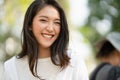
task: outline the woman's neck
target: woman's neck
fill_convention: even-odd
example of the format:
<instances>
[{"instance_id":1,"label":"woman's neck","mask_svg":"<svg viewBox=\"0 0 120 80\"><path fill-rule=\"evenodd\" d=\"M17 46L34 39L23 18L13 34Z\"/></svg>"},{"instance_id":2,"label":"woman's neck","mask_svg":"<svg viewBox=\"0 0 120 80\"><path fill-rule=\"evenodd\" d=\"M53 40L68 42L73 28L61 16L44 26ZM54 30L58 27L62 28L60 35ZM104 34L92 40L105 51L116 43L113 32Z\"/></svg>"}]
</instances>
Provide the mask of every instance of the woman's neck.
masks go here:
<instances>
[{"instance_id":1,"label":"woman's neck","mask_svg":"<svg viewBox=\"0 0 120 80\"><path fill-rule=\"evenodd\" d=\"M45 58L50 57L50 48L39 48L39 53L38 54L39 58Z\"/></svg>"}]
</instances>

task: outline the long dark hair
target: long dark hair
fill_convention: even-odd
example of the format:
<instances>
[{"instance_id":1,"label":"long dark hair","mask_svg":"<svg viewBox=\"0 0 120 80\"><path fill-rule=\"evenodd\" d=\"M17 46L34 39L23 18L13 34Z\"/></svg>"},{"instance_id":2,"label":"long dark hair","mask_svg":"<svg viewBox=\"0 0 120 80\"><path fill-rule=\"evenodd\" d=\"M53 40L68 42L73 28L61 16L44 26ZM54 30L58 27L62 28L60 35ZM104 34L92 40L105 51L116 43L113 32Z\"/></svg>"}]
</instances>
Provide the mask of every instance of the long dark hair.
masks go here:
<instances>
[{"instance_id":1,"label":"long dark hair","mask_svg":"<svg viewBox=\"0 0 120 80\"><path fill-rule=\"evenodd\" d=\"M33 1L27 10L27 11L25 15L23 27L22 34L22 50L20 54L19 53L18 57L21 58L27 55L28 57L30 71L32 72L33 76L38 77L40 80L40 78L37 74L37 70L38 54L38 43L34 36L32 31L30 29L29 31L31 24L32 26L32 23L33 19L38 12L43 8L46 6L50 5L52 6L59 12L61 25L60 32L59 36L58 37L55 42L51 45L51 59L54 64L58 66L59 66L64 69L69 63L70 58L68 57L67 52L68 45L69 41L69 33L68 26L65 14L63 10L59 4L54 0L36 0L34 1ZM59 60L59 64L58 62Z\"/></svg>"}]
</instances>

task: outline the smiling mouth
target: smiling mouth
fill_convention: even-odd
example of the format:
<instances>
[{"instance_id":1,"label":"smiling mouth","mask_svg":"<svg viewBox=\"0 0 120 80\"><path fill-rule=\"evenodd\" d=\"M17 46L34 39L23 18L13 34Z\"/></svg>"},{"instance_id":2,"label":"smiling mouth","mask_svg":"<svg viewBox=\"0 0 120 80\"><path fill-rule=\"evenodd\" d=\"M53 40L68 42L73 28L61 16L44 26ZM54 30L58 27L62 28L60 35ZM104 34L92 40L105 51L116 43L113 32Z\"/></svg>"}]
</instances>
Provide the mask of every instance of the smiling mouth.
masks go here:
<instances>
[{"instance_id":1,"label":"smiling mouth","mask_svg":"<svg viewBox=\"0 0 120 80\"><path fill-rule=\"evenodd\" d=\"M47 39L49 39L53 38L54 35L52 34L47 34L43 33L42 36Z\"/></svg>"}]
</instances>

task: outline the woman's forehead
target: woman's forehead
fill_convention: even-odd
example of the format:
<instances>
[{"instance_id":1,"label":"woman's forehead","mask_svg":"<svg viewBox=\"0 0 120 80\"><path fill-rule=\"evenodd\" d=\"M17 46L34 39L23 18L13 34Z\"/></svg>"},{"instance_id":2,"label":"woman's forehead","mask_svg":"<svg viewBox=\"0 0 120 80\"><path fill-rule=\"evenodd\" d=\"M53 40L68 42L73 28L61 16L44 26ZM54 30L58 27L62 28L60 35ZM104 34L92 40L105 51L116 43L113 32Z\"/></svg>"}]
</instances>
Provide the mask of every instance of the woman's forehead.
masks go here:
<instances>
[{"instance_id":1,"label":"woman's forehead","mask_svg":"<svg viewBox=\"0 0 120 80\"><path fill-rule=\"evenodd\" d=\"M53 17L54 17L59 19L60 17L59 12L56 10L57 9L52 6L45 6L45 7L38 11L37 16L42 17L50 17L48 16Z\"/></svg>"}]
</instances>

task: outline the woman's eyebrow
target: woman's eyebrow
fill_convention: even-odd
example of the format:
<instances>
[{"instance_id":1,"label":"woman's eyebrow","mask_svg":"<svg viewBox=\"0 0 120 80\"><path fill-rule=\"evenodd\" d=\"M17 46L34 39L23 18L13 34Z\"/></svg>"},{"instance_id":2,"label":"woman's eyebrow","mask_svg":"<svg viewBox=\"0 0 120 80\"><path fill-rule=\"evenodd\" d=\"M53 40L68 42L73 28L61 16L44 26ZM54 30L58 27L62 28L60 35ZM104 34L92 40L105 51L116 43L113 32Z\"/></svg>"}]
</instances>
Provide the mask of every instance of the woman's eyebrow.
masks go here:
<instances>
[{"instance_id":1,"label":"woman's eyebrow","mask_svg":"<svg viewBox=\"0 0 120 80\"><path fill-rule=\"evenodd\" d=\"M47 16L42 15L38 17L49 18Z\"/></svg>"},{"instance_id":2,"label":"woman's eyebrow","mask_svg":"<svg viewBox=\"0 0 120 80\"><path fill-rule=\"evenodd\" d=\"M42 15L38 17L48 18L46 19L50 18L49 17ZM56 18L55 21L60 21L60 18Z\"/></svg>"}]
</instances>

